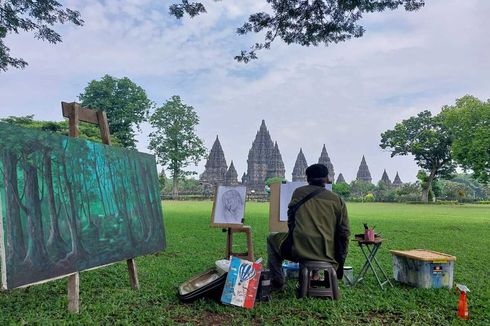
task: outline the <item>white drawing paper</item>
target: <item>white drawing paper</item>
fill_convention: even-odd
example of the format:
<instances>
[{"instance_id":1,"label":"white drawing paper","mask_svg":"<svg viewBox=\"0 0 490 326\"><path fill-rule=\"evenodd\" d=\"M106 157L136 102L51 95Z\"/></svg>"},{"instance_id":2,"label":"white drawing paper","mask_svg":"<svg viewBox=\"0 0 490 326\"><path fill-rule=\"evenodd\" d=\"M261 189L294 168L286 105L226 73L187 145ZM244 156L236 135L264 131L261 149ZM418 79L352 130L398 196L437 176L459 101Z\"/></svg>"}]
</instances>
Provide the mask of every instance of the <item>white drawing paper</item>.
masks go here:
<instances>
[{"instance_id":1,"label":"white drawing paper","mask_svg":"<svg viewBox=\"0 0 490 326\"><path fill-rule=\"evenodd\" d=\"M280 213L279 220L282 222L287 222L288 218L287 216L288 206L291 200L294 190L299 187L307 185L307 181L296 181L292 182L282 183L280 189ZM332 184L326 184L325 187L328 190L332 191Z\"/></svg>"}]
</instances>

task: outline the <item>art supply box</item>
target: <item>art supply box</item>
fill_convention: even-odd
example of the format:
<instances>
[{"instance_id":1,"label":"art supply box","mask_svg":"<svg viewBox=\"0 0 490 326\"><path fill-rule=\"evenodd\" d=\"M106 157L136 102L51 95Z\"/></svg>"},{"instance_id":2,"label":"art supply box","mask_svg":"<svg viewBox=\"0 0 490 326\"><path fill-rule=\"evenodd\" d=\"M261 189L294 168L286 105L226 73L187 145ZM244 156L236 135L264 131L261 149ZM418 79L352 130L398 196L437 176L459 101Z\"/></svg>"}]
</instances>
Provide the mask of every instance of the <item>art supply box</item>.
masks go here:
<instances>
[{"instance_id":1,"label":"art supply box","mask_svg":"<svg viewBox=\"0 0 490 326\"><path fill-rule=\"evenodd\" d=\"M395 250L390 251L393 256L393 269L394 279L402 283L405 283L420 288L452 288L454 263L456 257L446 254L428 250L418 249L405 251Z\"/></svg>"},{"instance_id":2,"label":"art supply box","mask_svg":"<svg viewBox=\"0 0 490 326\"><path fill-rule=\"evenodd\" d=\"M179 286L178 291L178 296L181 301L185 303L191 302L203 297L212 298L216 300L219 300L225 284L227 273L215 267L204 272L194 276Z\"/></svg>"}]
</instances>

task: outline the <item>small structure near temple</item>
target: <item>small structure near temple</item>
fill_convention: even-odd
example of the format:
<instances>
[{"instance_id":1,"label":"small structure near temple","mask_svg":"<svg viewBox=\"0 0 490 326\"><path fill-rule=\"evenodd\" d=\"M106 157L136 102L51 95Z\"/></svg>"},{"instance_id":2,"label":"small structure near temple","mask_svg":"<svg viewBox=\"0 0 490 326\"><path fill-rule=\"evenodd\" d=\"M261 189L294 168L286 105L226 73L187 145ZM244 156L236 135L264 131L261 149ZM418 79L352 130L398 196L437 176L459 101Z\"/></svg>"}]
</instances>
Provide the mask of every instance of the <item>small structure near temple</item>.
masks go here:
<instances>
[{"instance_id":1,"label":"small structure near temple","mask_svg":"<svg viewBox=\"0 0 490 326\"><path fill-rule=\"evenodd\" d=\"M341 172L338 176L336 183L338 184L341 183L346 183L346 182L342 173Z\"/></svg>"},{"instance_id":2,"label":"small structure near temple","mask_svg":"<svg viewBox=\"0 0 490 326\"><path fill-rule=\"evenodd\" d=\"M308 166L306 159L303 153L301 147L300 149L293 169L292 176L292 180L293 182L298 181L306 181L306 177L305 173L306 169Z\"/></svg>"},{"instance_id":3,"label":"small structure near temple","mask_svg":"<svg viewBox=\"0 0 490 326\"><path fill-rule=\"evenodd\" d=\"M380 181L382 183L389 186L390 185L392 185L391 180L390 180L388 175L385 169L384 168L384 173L383 171L382 177Z\"/></svg>"},{"instance_id":4,"label":"small structure near temple","mask_svg":"<svg viewBox=\"0 0 490 326\"><path fill-rule=\"evenodd\" d=\"M333 164L332 164L327 152L325 144L324 144L322 149L321 154L318 161L319 164L323 164L328 168L329 174L328 172L328 177L329 181L333 183L335 180L335 174Z\"/></svg>"},{"instance_id":5,"label":"small structure near temple","mask_svg":"<svg viewBox=\"0 0 490 326\"><path fill-rule=\"evenodd\" d=\"M223 150L217 135L215 141L212 147L207 161L205 165L205 170L200 177L200 181L204 184L204 187L211 191L214 191L214 188L219 185L224 183L225 179L225 175L228 169Z\"/></svg>"},{"instance_id":6,"label":"small structure near temple","mask_svg":"<svg viewBox=\"0 0 490 326\"><path fill-rule=\"evenodd\" d=\"M356 180L358 181L362 181L371 183L372 182L372 178L367 164L365 159L364 155L363 155L357 174Z\"/></svg>"},{"instance_id":7,"label":"small structure near temple","mask_svg":"<svg viewBox=\"0 0 490 326\"><path fill-rule=\"evenodd\" d=\"M395 178L392 184L393 186L398 187L403 185L403 183L400 178L398 172L398 170L395 177Z\"/></svg>"},{"instance_id":8,"label":"small structure near temple","mask_svg":"<svg viewBox=\"0 0 490 326\"><path fill-rule=\"evenodd\" d=\"M225 175L224 185L227 186L234 186L239 184L237 179L238 175L233 163L233 161L231 161L230 165Z\"/></svg>"}]
</instances>

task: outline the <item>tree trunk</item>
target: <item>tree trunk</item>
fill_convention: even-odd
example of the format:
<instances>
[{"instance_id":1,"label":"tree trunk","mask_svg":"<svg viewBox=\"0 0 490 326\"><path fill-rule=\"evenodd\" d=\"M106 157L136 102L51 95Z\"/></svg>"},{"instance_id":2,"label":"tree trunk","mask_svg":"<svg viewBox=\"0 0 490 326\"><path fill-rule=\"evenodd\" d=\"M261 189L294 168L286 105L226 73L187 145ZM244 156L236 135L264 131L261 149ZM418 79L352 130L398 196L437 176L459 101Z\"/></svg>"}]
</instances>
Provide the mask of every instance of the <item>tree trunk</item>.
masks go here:
<instances>
[{"instance_id":1,"label":"tree trunk","mask_svg":"<svg viewBox=\"0 0 490 326\"><path fill-rule=\"evenodd\" d=\"M177 199L178 197L178 175L174 170L173 177L173 182L172 195L172 199Z\"/></svg>"},{"instance_id":2,"label":"tree trunk","mask_svg":"<svg viewBox=\"0 0 490 326\"><path fill-rule=\"evenodd\" d=\"M66 253L66 244L64 240L61 236L58 221L58 213L56 207L53 183L52 166L51 157L48 152L45 152L43 156L44 164L44 178L47 185L50 220L50 232L47 244L48 250L53 253L56 259L57 260L63 257Z\"/></svg>"},{"instance_id":3,"label":"tree trunk","mask_svg":"<svg viewBox=\"0 0 490 326\"><path fill-rule=\"evenodd\" d=\"M137 162L133 157L132 163L128 156L128 163L130 166L129 172L131 177L132 189L132 193L134 194L136 203L136 207L138 211L139 219L142 228L143 234L143 238L146 242L149 238L150 228L148 224L148 220L151 220L149 216L146 215L145 208L143 204L143 199L141 195L143 193L147 193L146 189L142 189L141 185L136 176L138 171L138 166L137 168L138 163L141 164L141 162ZM143 184L146 184L146 175L144 173L142 180ZM147 209L151 209L148 206Z\"/></svg>"},{"instance_id":4,"label":"tree trunk","mask_svg":"<svg viewBox=\"0 0 490 326\"><path fill-rule=\"evenodd\" d=\"M428 203L429 188L427 186L426 188L422 188L422 192L421 201L425 203Z\"/></svg>"},{"instance_id":5,"label":"tree trunk","mask_svg":"<svg viewBox=\"0 0 490 326\"><path fill-rule=\"evenodd\" d=\"M71 236L71 251L65 259L71 259L80 257L84 257L88 255L87 251L84 248L80 238L79 229L77 224L78 220L78 209L76 201L74 192L72 186L72 181L68 178L67 167L65 156L66 152L62 157L61 161L62 165L64 179L69 201L69 209L68 226L70 230Z\"/></svg>"},{"instance_id":6,"label":"tree trunk","mask_svg":"<svg viewBox=\"0 0 490 326\"><path fill-rule=\"evenodd\" d=\"M24 158L23 166L24 170L25 190L27 213L28 218L27 223L28 232L31 239L28 243L26 256L24 260L25 264L34 268L38 266L45 265L48 260L47 250L45 246L42 219L41 201L39 197L39 190L38 175L36 167L27 161L27 158Z\"/></svg>"},{"instance_id":7,"label":"tree trunk","mask_svg":"<svg viewBox=\"0 0 490 326\"><path fill-rule=\"evenodd\" d=\"M428 203L429 195L429 191L430 191L432 187L432 183L435 177L436 171L437 173L436 169L432 169L429 175L427 180L426 187L424 188L422 188L422 196L421 198L422 202L427 203Z\"/></svg>"},{"instance_id":8,"label":"tree trunk","mask_svg":"<svg viewBox=\"0 0 490 326\"><path fill-rule=\"evenodd\" d=\"M126 201L127 199L125 195L125 189L124 184L118 189L113 169L110 160L108 159L109 164L108 165L109 172L112 188L112 192L114 196L114 201L119 215L122 216L125 223L125 228L127 239L130 242L129 247L132 247L134 244L134 236L132 230L131 222L127 210Z\"/></svg>"},{"instance_id":9,"label":"tree trunk","mask_svg":"<svg viewBox=\"0 0 490 326\"><path fill-rule=\"evenodd\" d=\"M15 155L5 150L3 157L4 175L4 181L6 198L7 226L7 235L8 243L12 245L14 257L15 257L16 261L21 261L25 258L26 250L24 240L24 235L21 223L21 208L18 187L18 183L17 164L18 160Z\"/></svg>"}]
</instances>

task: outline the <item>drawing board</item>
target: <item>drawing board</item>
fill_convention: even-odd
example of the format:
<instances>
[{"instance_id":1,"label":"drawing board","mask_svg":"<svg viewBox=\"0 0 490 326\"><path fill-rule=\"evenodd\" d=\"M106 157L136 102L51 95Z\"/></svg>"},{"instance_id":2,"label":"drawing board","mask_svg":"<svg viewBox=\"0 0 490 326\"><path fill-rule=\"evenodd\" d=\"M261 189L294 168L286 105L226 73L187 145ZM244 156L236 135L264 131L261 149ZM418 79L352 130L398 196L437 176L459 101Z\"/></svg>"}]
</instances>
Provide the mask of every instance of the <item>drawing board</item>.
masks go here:
<instances>
[{"instance_id":1,"label":"drawing board","mask_svg":"<svg viewBox=\"0 0 490 326\"><path fill-rule=\"evenodd\" d=\"M234 226L243 224L246 193L246 186L218 186L215 197L213 208L211 224L213 226Z\"/></svg>"},{"instance_id":2,"label":"drawing board","mask_svg":"<svg viewBox=\"0 0 490 326\"><path fill-rule=\"evenodd\" d=\"M291 200L292 195L295 189L302 186L306 185L308 183L300 181L301 182L295 182L275 183L270 186L270 196L269 219L269 232L288 232L287 223L287 216L288 206ZM332 191L332 184L326 184L325 187L328 190Z\"/></svg>"}]
</instances>

